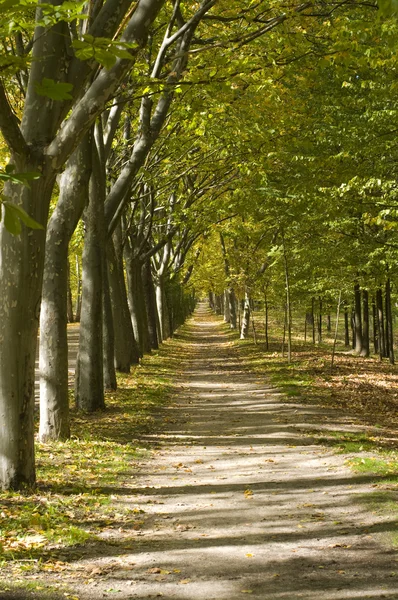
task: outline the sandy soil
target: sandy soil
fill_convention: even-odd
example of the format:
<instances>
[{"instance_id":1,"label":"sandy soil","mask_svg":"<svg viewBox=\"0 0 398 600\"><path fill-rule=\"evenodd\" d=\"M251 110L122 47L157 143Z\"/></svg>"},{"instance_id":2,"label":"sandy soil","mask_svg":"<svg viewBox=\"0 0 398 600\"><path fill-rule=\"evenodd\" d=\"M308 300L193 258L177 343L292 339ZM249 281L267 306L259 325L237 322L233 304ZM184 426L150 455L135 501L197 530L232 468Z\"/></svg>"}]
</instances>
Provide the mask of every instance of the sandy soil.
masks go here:
<instances>
[{"instance_id":1,"label":"sandy soil","mask_svg":"<svg viewBox=\"0 0 398 600\"><path fill-rule=\"evenodd\" d=\"M145 600L158 597L168 600L236 600L248 597L264 600L311 600L398 599L398 554L388 546L386 534L393 526L393 518L367 512L358 497L369 490L374 477L355 475L344 466L344 458L316 445L302 432L315 424L342 425L344 419L335 412L291 402L269 386L262 376L244 369L239 359L239 349L235 348L221 326L202 305L193 320L194 332L183 341L190 347L190 360L183 365L178 397L160 416L163 433L149 440L154 448L150 459L142 464L130 489L114 490L115 503L127 503L142 510L142 529L134 534L104 532L102 548L94 547L78 562L66 582L81 600L108 598ZM0 597L22 600L23 596L13 596L0 593Z\"/></svg>"}]
</instances>

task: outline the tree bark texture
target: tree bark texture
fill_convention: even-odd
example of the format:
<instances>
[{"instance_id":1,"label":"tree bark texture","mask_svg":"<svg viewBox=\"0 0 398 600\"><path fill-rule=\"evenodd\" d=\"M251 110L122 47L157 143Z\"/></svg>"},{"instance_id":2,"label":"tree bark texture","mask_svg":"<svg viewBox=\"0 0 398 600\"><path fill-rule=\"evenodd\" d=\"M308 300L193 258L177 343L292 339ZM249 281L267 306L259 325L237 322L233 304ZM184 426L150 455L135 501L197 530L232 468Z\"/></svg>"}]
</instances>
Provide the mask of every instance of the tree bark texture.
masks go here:
<instances>
[{"instance_id":1,"label":"tree bark texture","mask_svg":"<svg viewBox=\"0 0 398 600\"><path fill-rule=\"evenodd\" d=\"M115 341L113 315L106 259L104 256L102 264L103 268L102 302L103 318L102 322L103 328L103 374L104 390L117 390L117 385L115 365Z\"/></svg>"},{"instance_id":2,"label":"tree bark texture","mask_svg":"<svg viewBox=\"0 0 398 600\"><path fill-rule=\"evenodd\" d=\"M346 301L344 301L344 332L345 336L344 339L345 347L349 347L350 345L350 340L349 321L349 317L348 306Z\"/></svg>"},{"instance_id":3,"label":"tree bark texture","mask_svg":"<svg viewBox=\"0 0 398 600\"><path fill-rule=\"evenodd\" d=\"M362 341L362 345L361 356L368 357L370 352L369 316L369 295L367 290L363 289L362 292L362 304L363 312Z\"/></svg>"},{"instance_id":4,"label":"tree bark texture","mask_svg":"<svg viewBox=\"0 0 398 600\"><path fill-rule=\"evenodd\" d=\"M107 249L107 258L108 272L114 328L115 346L115 369L121 372L129 373L131 365L139 363L139 352L134 335L132 323L127 300L127 295L124 277L123 266L115 251L113 239L108 240Z\"/></svg>"},{"instance_id":5,"label":"tree bark texture","mask_svg":"<svg viewBox=\"0 0 398 600\"><path fill-rule=\"evenodd\" d=\"M69 258L68 257L67 264L67 318L69 323L73 323L74 321L73 304L72 296L71 283L71 270Z\"/></svg>"},{"instance_id":6,"label":"tree bark texture","mask_svg":"<svg viewBox=\"0 0 398 600\"><path fill-rule=\"evenodd\" d=\"M3 221L0 226L0 410L0 488L8 489L35 483L33 414L34 410L34 385L35 361L44 259L45 231L28 229L24 225L19 236L12 235L5 229ZM7 184L5 192L9 200L23 207L37 221L43 224L47 223L47 215L53 183L44 177L37 182L32 182L30 189ZM30 165L25 170L35 170L35 165ZM36 197L41 198L41 203L36 203Z\"/></svg>"},{"instance_id":7,"label":"tree bark texture","mask_svg":"<svg viewBox=\"0 0 398 600\"><path fill-rule=\"evenodd\" d=\"M385 336L384 317L383 300L383 296L381 287L379 287L376 292L376 301L378 320L378 330L379 348L379 352L380 360L386 356L386 343Z\"/></svg>"},{"instance_id":8,"label":"tree bark texture","mask_svg":"<svg viewBox=\"0 0 398 600\"><path fill-rule=\"evenodd\" d=\"M86 138L72 156L59 182L60 194L57 205L49 221L47 230L40 324L40 355L39 362L40 384L40 416L39 439L45 441L52 439L66 439L70 436L69 415L68 371L67 308L68 266L68 245L88 198L88 184L91 167L91 153L90 140Z\"/></svg>"},{"instance_id":9,"label":"tree bark texture","mask_svg":"<svg viewBox=\"0 0 398 600\"><path fill-rule=\"evenodd\" d=\"M363 348L362 325L361 297L361 292L360 288L359 283L355 283L354 288L354 312L355 334L355 353L361 354Z\"/></svg>"},{"instance_id":10,"label":"tree bark texture","mask_svg":"<svg viewBox=\"0 0 398 600\"><path fill-rule=\"evenodd\" d=\"M148 327L148 335L151 349L158 349L159 345L158 337L157 333L158 329L157 311L156 304L155 291L152 276L150 261L146 260L142 266L142 273L144 296Z\"/></svg>"},{"instance_id":11,"label":"tree bark texture","mask_svg":"<svg viewBox=\"0 0 398 600\"><path fill-rule=\"evenodd\" d=\"M104 204L104 187L102 179L103 175L96 147L93 147L93 169L89 187L90 197L88 206L85 210L84 218L85 226L85 235L83 255L83 267L82 306L80 326L79 349L76 363L75 396L77 408L82 411L89 413L104 407L103 350L103 268L105 241Z\"/></svg>"},{"instance_id":12,"label":"tree bark texture","mask_svg":"<svg viewBox=\"0 0 398 600\"><path fill-rule=\"evenodd\" d=\"M137 343L140 357L151 350L151 346L149 341L148 326L148 322L145 304L143 279L142 274L142 265L138 258L134 257L133 251L130 247L128 241L125 243L124 252L126 263L126 267L128 290L128 301L134 335L134 337Z\"/></svg>"},{"instance_id":13,"label":"tree bark texture","mask_svg":"<svg viewBox=\"0 0 398 600\"><path fill-rule=\"evenodd\" d=\"M394 364L395 360L394 353L393 328L392 312L391 297L391 282L389 277L386 282L385 289L386 316L386 337L388 340L388 357L391 364Z\"/></svg>"},{"instance_id":14,"label":"tree bark texture","mask_svg":"<svg viewBox=\"0 0 398 600\"><path fill-rule=\"evenodd\" d=\"M246 339L249 333L250 319L250 298L248 293L246 290L245 294L243 311L240 335L240 339Z\"/></svg>"}]
</instances>

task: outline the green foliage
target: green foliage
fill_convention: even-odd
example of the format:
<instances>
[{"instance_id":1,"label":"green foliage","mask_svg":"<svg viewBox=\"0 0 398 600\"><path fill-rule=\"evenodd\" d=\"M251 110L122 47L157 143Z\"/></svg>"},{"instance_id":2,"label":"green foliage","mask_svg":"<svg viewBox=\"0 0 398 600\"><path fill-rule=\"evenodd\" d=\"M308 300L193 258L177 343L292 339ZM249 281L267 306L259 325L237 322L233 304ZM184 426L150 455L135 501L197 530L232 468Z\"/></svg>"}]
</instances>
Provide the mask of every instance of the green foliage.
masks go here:
<instances>
[{"instance_id":1,"label":"green foliage","mask_svg":"<svg viewBox=\"0 0 398 600\"><path fill-rule=\"evenodd\" d=\"M4 210L4 225L9 232L15 235L20 235L22 228L22 223L33 229L44 229L43 226L29 216L25 210L20 206L12 203L0 197L0 219ZM5 171L0 171L0 182L21 183L29 188L29 184L28 182L39 178L40 174L33 172L27 172L21 173L15 172L15 166L10 164L6 166Z\"/></svg>"},{"instance_id":2,"label":"green foliage","mask_svg":"<svg viewBox=\"0 0 398 600\"><path fill-rule=\"evenodd\" d=\"M69 83L56 82L52 79L47 78L43 78L41 83L35 81L35 89L37 94L41 96L49 97L53 100L60 101L68 99L73 99L70 93L73 88L73 85Z\"/></svg>"},{"instance_id":3,"label":"green foliage","mask_svg":"<svg viewBox=\"0 0 398 600\"><path fill-rule=\"evenodd\" d=\"M117 58L123 59L132 60L132 56L129 51L137 46L134 44L130 44L119 41L114 41L110 39L101 37L95 37L86 33L81 39L74 40L72 44L75 50L76 56L81 60L86 60L93 59L95 60L106 68L111 68L115 63Z\"/></svg>"}]
</instances>

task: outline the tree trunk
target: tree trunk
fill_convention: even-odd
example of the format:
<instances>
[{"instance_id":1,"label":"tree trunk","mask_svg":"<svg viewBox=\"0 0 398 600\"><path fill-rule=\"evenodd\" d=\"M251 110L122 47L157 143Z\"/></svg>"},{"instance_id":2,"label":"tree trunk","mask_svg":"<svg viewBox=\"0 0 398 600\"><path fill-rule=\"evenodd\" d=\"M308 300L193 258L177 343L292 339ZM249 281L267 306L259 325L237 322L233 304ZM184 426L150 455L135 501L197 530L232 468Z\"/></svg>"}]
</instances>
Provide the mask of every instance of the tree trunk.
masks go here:
<instances>
[{"instance_id":1,"label":"tree trunk","mask_svg":"<svg viewBox=\"0 0 398 600\"><path fill-rule=\"evenodd\" d=\"M115 251L114 240L112 238L108 241L107 248L107 256L108 274L110 290L114 332L115 346L115 367L117 371L129 373L131 365L139 363L139 353L134 334L127 299L127 295L124 278L123 266Z\"/></svg>"},{"instance_id":2,"label":"tree trunk","mask_svg":"<svg viewBox=\"0 0 398 600\"><path fill-rule=\"evenodd\" d=\"M385 285L385 289L384 304L385 304L384 319L385 325L384 323L385 331L385 357L389 359L390 353L390 340L391 338L389 328L390 324L389 317L389 299L387 293L387 281Z\"/></svg>"},{"instance_id":3,"label":"tree trunk","mask_svg":"<svg viewBox=\"0 0 398 600\"><path fill-rule=\"evenodd\" d=\"M142 273L142 266L140 261L134 257L133 251L127 241L124 247L124 254L126 262L126 268L128 288L128 301L134 335L134 337L137 343L140 356L142 356L146 353L150 352L151 348L149 340L148 329L148 323L145 303L143 282Z\"/></svg>"},{"instance_id":4,"label":"tree trunk","mask_svg":"<svg viewBox=\"0 0 398 600\"><path fill-rule=\"evenodd\" d=\"M354 311L355 333L355 353L359 355L362 351L363 347L362 321L361 308L361 292L359 284L355 282L354 289Z\"/></svg>"},{"instance_id":5,"label":"tree trunk","mask_svg":"<svg viewBox=\"0 0 398 600\"><path fill-rule=\"evenodd\" d=\"M315 344L315 299L313 296L312 301L311 309L312 321L312 339L314 346Z\"/></svg>"},{"instance_id":6,"label":"tree trunk","mask_svg":"<svg viewBox=\"0 0 398 600\"><path fill-rule=\"evenodd\" d=\"M338 332L339 317L340 313L341 299L341 291L340 289L339 296L337 305L336 316L336 320L334 337L333 344L332 353L331 366L331 370L333 369L334 363L335 352L337 340Z\"/></svg>"},{"instance_id":7,"label":"tree trunk","mask_svg":"<svg viewBox=\"0 0 398 600\"><path fill-rule=\"evenodd\" d=\"M222 299L220 295L216 293L215 298L215 311L217 315L221 315L223 311L222 310Z\"/></svg>"},{"instance_id":8,"label":"tree trunk","mask_svg":"<svg viewBox=\"0 0 398 600\"><path fill-rule=\"evenodd\" d=\"M375 299L373 295L372 300L372 312L373 334L373 338L374 350L375 354L378 354L379 350L378 328L377 309Z\"/></svg>"},{"instance_id":9,"label":"tree trunk","mask_svg":"<svg viewBox=\"0 0 398 600\"><path fill-rule=\"evenodd\" d=\"M115 366L115 340L111 298L109 284L107 263L105 257L103 257L103 271L102 302L103 318L102 322L103 326L103 374L104 390L117 390L117 384Z\"/></svg>"},{"instance_id":10,"label":"tree trunk","mask_svg":"<svg viewBox=\"0 0 398 600\"><path fill-rule=\"evenodd\" d=\"M350 346L350 342L349 321L349 316L347 303L348 302L344 301L344 321L345 341L345 347L349 347Z\"/></svg>"},{"instance_id":11,"label":"tree trunk","mask_svg":"<svg viewBox=\"0 0 398 600\"><path fill-rule=\"evenodd\" d=\"M318 326L318 343L319 345L322 341L322 299L323 298L319 297L319 307Z\"/></svg>"},{"instance_id":12,"label":"tree trunk","mask_svg":"<svg viewBox=\"0 0 398 600\"><path fill-rule=\"evenodd\" d=\"M285 269L285 277L286 299L286 311L287 323L288 345L288 363L291 364L292 328L292 315L291 306L290 287L289 272L287 256L285 242L284 237L282 234L283 244L283 249Z\"/></svg>"},{"instance_id":13,"label":"tree trunk","mask_svg":"<svg viewBox=\"0 0 398 600\"><path fill-rule=\"evenodd\" d=\"M76 254L75 259L76 270L77 288L76 296L75 315L75 320L76 322L80 322L81 310L81 278L80 269L79 258Z\"/></svg>"},{"instance_id":14,"label":"tree trunk","mask_svg":"<svg viewBox=\"0 0 398 600\"><path fill-rule=\"evenodd\" d=\"M93 169L89 187L90 194L89 204L85 211L84 217L85 227L85 235L83 255L83 269L82 306L80 328L79 349L76 363L75 394L77 409L89 413L104 407L103 354L103 268L105 241L104 204L104 191L102 167L100 163L96 148L93 148Z\"/></svg>"},{"instance_id":15,"label":"tree trunk","mask_svg":"<svg viewBox=\"0 0 398 600\"><path fill-rule=\"evenodd\" d=\"M228 290L224 290L224 322L226 323L230 323L230 306L228 294Z\"/></svg>"},{"instance_id":16,"label":"tree trunk","mask_svg":"<svg viewBox=\"0 0 398 600\"><path fill-rule=\"evenodd\" d=\"M0 226L0 389L0 488L4 489L17 488L34 484L35 478L33 415L34 411L35 361L44 261L45 231L29 229L23 225L20 235L12 235L6 230L3 219ZM7 200L21 206L37 221L45 225L47 221L48 209L54 180L43 175L41 179L30 183L30 189L20 185L7 185L5 191ZM37 165L24 165L20 170L38 171Z\"/></svg>"},{"instance_id":17,"label":"tree trunk","mask_svg":"<svg viewBox=\"0 0 398 600\"><path fill-rule=\"evenodd\" d=\"M382 294L382 290L380 286L376 292L376 298L377 320L378 333L379 347L379 352L380 362L386 355L385 333L384 324L383 299Z\"/></svg>"},{"instance_id":18,"label":"tree trunk","mask_svg":"<svg viewBox=\"0 0 398 600\"><path fill-rule=\"evenodd\" d=\"M249 295L247 291L245 291L245 295L243 312L242 319L241 328L240 339L246 339L249 333L250 319L250 300Z\"/></svg>"},{"instance_id":19,"label":"tree trunk","mask_svg":"<svg viewBox=\"0 0 398 600\"><path fill-rule=\"evenodd\" d=\"M158 328L157 314L155 293L150 262L149 260L146 260L142 267L142 272L144 296L148 327L148 333L151 349L158 349L159 345L157 332Z\"/></svg>"},{"instance_id":20,"label":"tree trunk","mask_svg":"<svg viewBox=\"0 0 398 600\"><path fill-rule=\"evenodd\" d=\"M167 300L166 287L166 274L159 274L156 279L155 291L156 295L156 302L159 322L160 334L160 341L167 339L171 334L169 324L170 321L169 316L169 309Z\"/></svg>"},{"instance_id":21,"label":"tree trunk","mask_svg":"<svg viewBox=\"0 0 398 600\"><path fill-rule=\"evenodd\" d=\"M235 294L233 288L229 288L225 291L227 292L227 296L226 300L228 304L229 308L229 318L230 328L232 329L236 329L237 327L236 303L236 299Z\"/></svg>"},{"instance_id":22,"label":"tree trunk","mask_svg":"<svg viewBox=\"0 0 398 600\"><path fill-rule=\"evenodd\" d=\"M394 356L393 333L392 309L391 302L391 285L389 277L386 282L385 289L386 313L386 336L388 339L388 357L391 364L394 364L395 360Z\"/></svg>"},{"instance_id":23,"label":"tree trunk","mask_svg":"<svg viewBox=\"0 0 398 600\"><path fill-rule=\"evenodd\" d=\"M268 308L268 303L265 295L264 299L265 309L265 348L267 352L269 349L269 342L268 327L269 323Z\"/></svg>"},{"instance_id":24,"label":"tree trunk","mask_svg":"<svg viewBox=\"0 0 398 600\"><path fill-rule=\"evenodd\" d=\"M364 289L362 292L363 321L362 334L362 345L361 356L368 357L370 352L369 329L369 296L368 291Z\"/></svg>"},{"instance_id":25,"label":"tree trunk","mask_svg":"<svg viewBox=\"0 0 398 600\"><path fill-rule=\"evenodd\" d=\"M329 313L327 316L327 329L328 333L331 333L332 329L331 322L331 316Z\"/></svg>"},{"instance_id":26,"label":"tree trunk","mask_svg":"<svg viewBox=\"0 0 398 600\"><path fill-rule=\"evenodd\" d=\"M69 323L74 323L73 304L72 298L71 283L71 273L70 262L68 258L67 263L67 318Z\"/></svg>"},{"instance_id":27,"label":"tree trunk","mask_svg":"<svg viewBox=\"0 0 398 600\"><path fill-rule=\"evenodd\" d=\"M91 154L90 141L88 136L71 157L66 168L59 181L60 193L57 205L49 221L47 230L40 324L40 356L39 361L40 383L40 418L39 437L41 441L66 439L70 436L69 413L67 320L68 256L68 244L79 220L88 197L88 183L91 166Z\"/></svg>"}]
</instances>

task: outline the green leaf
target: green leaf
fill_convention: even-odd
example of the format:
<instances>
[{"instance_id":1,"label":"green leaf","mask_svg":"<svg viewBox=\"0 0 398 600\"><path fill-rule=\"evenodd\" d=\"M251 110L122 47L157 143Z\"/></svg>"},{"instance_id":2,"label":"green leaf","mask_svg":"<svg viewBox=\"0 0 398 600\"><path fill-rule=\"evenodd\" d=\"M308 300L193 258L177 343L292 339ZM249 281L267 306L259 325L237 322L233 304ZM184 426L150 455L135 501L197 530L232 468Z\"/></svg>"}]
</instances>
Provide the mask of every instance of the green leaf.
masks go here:
<instances>
[{"instance_id":1,"label":"green leaf","mask_svg":"<svg viewBox=\"0 0 398 600\"><path fill-rule=\"evenodd\" d=\"M4 212L4 225L8 232L14 235L19 235L22 229L21 222L16 212L11 209L9 203L3 202Z\"/></svg>"},{"instance_id":2,"label":"green leaf","mask_svg":"<svg viewBox=\"0 0 398 600\"><path fill-rule=\"evenodd\" d=\"M35 90L38 95L48 97L54 100L60 100L73 99L69 92L73 89L73 85L69 83L64 83L56 82L52 79L44 78L41 83L35 82Z\"/></svg>"},{"instance_id":3,"label":"green leaf","mask_svg":"<svg viewBox=\"0 0 398 600\"><path fill-rule=\"evenodd\" d=\"M22 229L21 222L31 229L45 229L42 225L29 216L27 212L20 206L14 204L7 201L3 201L3 205L5 212L4 219L4 223L7 230L11 233L15 235L19 235Z\"/></svg>"},{"instance_id":4,"label":"green leaf","mask_svg":"<svg viewBox=\"0 0 398 600\"><path fill-rule=\"evenodd\" d=\"M22 184L29 188L28 180L29 181L41 178L40 177L40 173L35 172L14 173L14 165L7 165L5 171L0 171L0 180L7 181L18 184Z\"/></svg>"}]
</instances>

